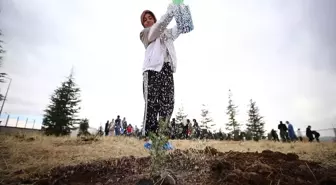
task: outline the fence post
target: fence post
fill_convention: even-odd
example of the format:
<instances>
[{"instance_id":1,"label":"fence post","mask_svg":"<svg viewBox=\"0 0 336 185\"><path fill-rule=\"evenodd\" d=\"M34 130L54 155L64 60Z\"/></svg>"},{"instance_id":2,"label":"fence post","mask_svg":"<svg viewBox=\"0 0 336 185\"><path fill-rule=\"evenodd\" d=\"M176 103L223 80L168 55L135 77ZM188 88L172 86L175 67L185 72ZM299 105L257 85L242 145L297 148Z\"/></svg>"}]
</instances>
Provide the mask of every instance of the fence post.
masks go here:
<instances>
[{"instance_id":1,"label":"fence post","mask_svg":"<svg viewBox=\"0 0 336 185\"><path fill-rule=\"evenodd\" d=\"M32 129L34 129L35 122L35 118L33 124Z\"/></svg>"},{"instance_id":2,"label":"fence post","mask_svg":"<svg viewBox=\"0 0 336 185\"><path fill-rule=\"evenodd\" d=\"M23 128L26 128L28 120L28 117L26 120L25 127Z\"/></svg>"},{"instance_id":3,"label":"fence post","mask_svg":"<svg viewBox=\"0 0 336 185\"><path fill-rule=\"evenodd\" d=\"M5 127L7 127L10 115L8 113L5 125Z\"/></svg>"},{"instance_id":4,"label":"fence post","mask_svg":"<svg viewBox=\"0 0 336 185\"><path fill-rule=\"evenodd\" d=\"M18 126L19 118L19 116L18 116L16 124L16 128Z\"/></svg>"},{"instance_id":5,"label":"fence post","mask_svg":"<svg viewBox=\"0 0 336 185\"><path fill-rule=\"evenodd\" d=\"M336 143L336 128L333 128L335 136L334 140Z\"/></svg>"}]
</instances>

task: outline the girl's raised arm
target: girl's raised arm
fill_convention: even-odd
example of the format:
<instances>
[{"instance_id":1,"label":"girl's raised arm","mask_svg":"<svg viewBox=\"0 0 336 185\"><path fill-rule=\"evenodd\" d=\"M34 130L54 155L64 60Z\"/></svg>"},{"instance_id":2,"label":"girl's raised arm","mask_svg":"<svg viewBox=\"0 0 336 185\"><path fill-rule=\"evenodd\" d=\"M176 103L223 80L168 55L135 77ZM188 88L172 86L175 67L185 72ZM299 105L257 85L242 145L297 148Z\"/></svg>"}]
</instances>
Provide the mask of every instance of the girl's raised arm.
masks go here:
<instances>
[{"instance_id":1,"label":"girl's raised arm","mask_svg":"<svg viewBox=\"0 0 336 185\"><path fill-rule=\"evenodd\" d=\"M167 9L167 12L162 16L161 17L154 25L149 28L148 38L148 42L150 43L158 38L161 34L166 28L169 24L173 18L173 6L174 5L170 4Z\"/></svg>"}]
</instances>

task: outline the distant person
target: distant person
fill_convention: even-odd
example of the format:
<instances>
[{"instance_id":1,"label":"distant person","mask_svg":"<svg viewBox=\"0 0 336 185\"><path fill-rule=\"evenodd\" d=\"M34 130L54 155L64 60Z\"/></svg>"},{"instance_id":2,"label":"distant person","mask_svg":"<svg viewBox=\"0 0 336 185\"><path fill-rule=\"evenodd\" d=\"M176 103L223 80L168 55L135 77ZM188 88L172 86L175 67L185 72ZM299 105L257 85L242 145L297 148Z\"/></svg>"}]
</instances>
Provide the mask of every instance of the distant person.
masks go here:
<instances>
[{"instance_id":1,"label":"distant person","mask_svg":"<svg viewBox=\"0 0 336 185\"><path fill-rule=\"evenodd\" d=\"M122 129L125 131L121 134L127 135L126 134L127 130L126 132L128 126L127 123L125 116L122 121Z\"/></svg>"},{"instance_id":2,"label":"distant person","mask_svg":"<svg viewBox=\"0 0 336 185\"><path fill-rule=\"evenodd\" d=\"M110 131L109 125L110 127L109 121L110 120L108 120L105 125L105 136L108 136L109 134L109 129Z\"/></svg>"},{"instance_id":3,"label":"distant person","mask_svg":"<svg viewBox=\"0 0 336 185\"><path fill-rule=\"evenodd\" d=\"M193 132L193 129L190 119L188 123L187 121L188 127L188 136L190 139Z\"/></svg>"},{"instance_id":4,"label":"distant person","mask_svg":"<svg viewBox=\"0 0 336 185\"><path fill-rule=\"evenodd\" d=\"M302 134L300 128L298 128L297 133L298 138L302 143L303 139Z\"/></svg>"},{"instance_id":5,"label":"distant person","mask_svg":"<svg viewBox=\"0 0 336 185\"><path fill-rule=\"evenodd\" d=\"M195 133L195 137L198 138L200 137L200 128L196 119L193 119L193 123L195 123L193 125Z\"/></svg>"},{"instance_id":6,"label":"distant person","mask_svg":"<svg viewBox=\"0 0 336 185\"><path fill-rule=\"evenodd\" d=\"M129 124L126 129L127 135L127 136L131 136L132 132L133 132L133 128L131 124Z\"/></svg>"},{"instance_id":7,"label":"distant person","mask_svg":"<svg viewBox=\"0 0 336 185\"><path fill-rule=\"evenodd\" d=\"M102 125L101 124L98 130L97 135L102 136L104 135L104 133Z\"/></svg>"},{"instance_id":8,"label":"distant person","mask_svg":"<svg viewBox=\"0 0 336 185\"><path fill-rule=\"evenodd\" d=\"M177 128L176 127L176 122L175 118L172 118L171 122L170 123L170 137L171 139L175 139L176 135Z\"/></svg>"},{"instance_id":9,"label":"distant person","mask_svg":"<svg viewBox=\"0 0 336 185\"><path fill-rule=\"evenodd\" d=\"M321 142L320 141L319 139L320 135L317 131L313 130L315 131L312 131L312 134L315 138L317 142Z\"/></svg>"},{"instance_id":10,"label":"distant person","mask_svg":"<svg viewBox=\"0 0 336 185\"><path fill-rule=\"evenodd\" d=\"M110 123L110 136L113 136L114 130L114 119L112 119L112 121Z\"/></svg>"},{"instance_id":11,"label":"distant person","mask_svg":"<svg viewBox=\"0 0 336 185\"><path fill-rule=\"evenodd\" d=\"M188 135L190 120L188 119L187 118L186 123L183 127L183 132L185 139L188 139Z\"/></svg>"},{"instance_id":12,"label":"distant person","mask_svg":"<svg viewBox=\"0 0 336 185\"><path fill-rule=\"evenodd\" d=\"M311 130L311 126L309 125L306 129L306 135L308 138L310 143L311 142L315 139L314 138L313 134Z\"/></svg>"},{"instance_id":13,"label":"distant person","mask_svg":"<svg viewBox=\"0 0 336 185\"><path fill-rule=\"evenodd\" d=\"M116 120L115 121L115 134L116 136L120 135L121 125L121 120L119 115L118 115Z\"/></svg>"},{"instance_id":14,"label":"distant person","mask_svg":"<svg viewBox=\"0 0 336 185\"><path fill-rule=\"evenodd\" d=\"M286 125L282 123L284 122L280 121L280 125L279 123L278 128L280 131L280 136L283 142L287 142L289 138L288 139L287 129Z\"/></svg>"},{"instance_id":15,"label":"distant person","mask_svg":"<svg viewBox=\"0 0 336 185\"><path fill-rule=\"evenodd\" d=\"M170 122L171 127L175 128L176 124L176 122L175 118L172 118L171 123Z\"/></svg>"},{"instance_id":16,"label":"distant person","mask_svg":"<svg viewBox=\"0 0 336 185\"><path fill-rule=\"evenodd\" d=\"M276 141L274 142L279 141L280 142L278 135L274 129L272 129L271 132L272 140Z\"/></svg>"},{"instance_id":17,"label":"distant person","mask_svg":"<svg viewBox=\"0 0 336 185\"><path fill-rule=\"evenodd\" d=\"M288 134L291 141L295 141L297 139L295 133L293 126L290 122L289 124L289 121L286 121L286 123L288 126Z\"/></svg>"}]
</instances>

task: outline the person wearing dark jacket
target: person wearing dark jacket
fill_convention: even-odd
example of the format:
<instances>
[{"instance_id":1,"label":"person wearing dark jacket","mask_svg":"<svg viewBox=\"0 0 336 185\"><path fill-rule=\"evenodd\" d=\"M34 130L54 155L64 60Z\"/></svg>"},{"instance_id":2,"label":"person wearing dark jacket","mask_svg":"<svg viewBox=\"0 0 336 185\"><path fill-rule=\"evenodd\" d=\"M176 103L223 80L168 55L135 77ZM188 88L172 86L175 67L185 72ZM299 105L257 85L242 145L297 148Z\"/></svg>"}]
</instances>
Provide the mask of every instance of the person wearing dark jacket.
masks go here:
<instances>
[{"instance_id":1,"label":"person wearing dark jacket","mask_svg":"<svg viewBox=\"0 0 336 185\"><path fill-rule=\"evenodd\" d=\"M183 134L185 135L185 139L188 139L188 135L189 137L188 133L190 122L190 121L188 118L186 121L186 125L183 126Z\"/></svg>"},{"instance_id":2,"label":"person wearing dark jacket","mask_svg":"<svg viewBox=\"0 0 336 185\"><path fill-rule=\"evenodd\" d=\"M280 136L283 142L285 142L289 140L287 132L287 126L284 124L283 123L281 120L279 126L278 124L278 128L280 131Z\"/></svg>"},{"instance_id":3,"label":"person wearing dark jacket","mask_svg":"<svg viewBox=\"0 0 336 185\"><path fill-rule=\"evenodd\" d=\"M121 134L126 135L127 133L127 128L128 126L125 116L122 121L122 123L123 133Z\"/></svg>"},{"instance_id":4,"label":"person wearing dark jacket","mask_svg":"<svg viewBox=\"0 0 336 185\"><path fill-rule=\"evenodd\" d=\"M116 120L115 121L115 134L116 136L120 135L121 124L121 120L119 115L118 115Z\"/></svg>"},{"instance_id":5,"label":"person wearing dark jacket","mask_svg":"<svg viewBox=\"0 0 336 185\"><path fill-rule=\"evenodd\" d=\"M175 139L176 135L176 122L175 118L172 118L171 122L170 123L170 137L171 139Z\"/></svg>"},{"instance_id":6,"label":"person wearing dark jacket","mask_svg":"<svg viewBox=\"0 0 336 185\"><path fill-rule=\"evenodd\" d=\"M308 138L310 143L311 142L314 140L313 134L311 130L311 126L309 125L306 129L306 135Z\"/></svg>"},{"instance_id":7,"label":"person wearing dark jacket","mask_svg":"<svg viewBox=\"0 0 336 185\"><path fill-rule=\"evenodd\" d=\"M174 130L176 126L176 122L175 118L172 118L171 125L171 126Z\"/></svg>"},{"instance_id":8,"label":"person wearing dark jacket","mask_svg":"<svg viewBox=\"0 0 336 185\"><path fill-rule=\"evenodd\" d=\"M200 136L200 129L198 124L196 120L197 119L193 119L194 125L193 126L196 134L195 135L196 138L199 138Z\"/></svg>"},{"instance_id":9,"label":"person wearing dark jacket","mask_svg":"<svg viewBox=\"0 0 336 185\"><path fill-rule=\"evenodd\" d=\"M320 135L317 131L313 130L312 132L312 136L313 134L317 142L319 142L319 139Z\"/></svg>"},{"instance_id":10,"label":"person wearing dark jacket","mask_svg":"<svg viewBox=\"0 0 336 185\"><path fill-rule=\"evenodd\" d=\"M108 136L109 134L109 133L110 127L109 129L110 125L108 120L105 125L105 136Z\"/></svg>"},{"instance_id":11,"label":"person wearing dark jacket","mask_svg":"<svg viewBox=\"0 0 336 185\"><path fill-rule=\"evenodd\" d=\"M276 141L280 141L278 135L274 129L271 130L272 139L276 142Z\"/></svg>"}]
</instances>

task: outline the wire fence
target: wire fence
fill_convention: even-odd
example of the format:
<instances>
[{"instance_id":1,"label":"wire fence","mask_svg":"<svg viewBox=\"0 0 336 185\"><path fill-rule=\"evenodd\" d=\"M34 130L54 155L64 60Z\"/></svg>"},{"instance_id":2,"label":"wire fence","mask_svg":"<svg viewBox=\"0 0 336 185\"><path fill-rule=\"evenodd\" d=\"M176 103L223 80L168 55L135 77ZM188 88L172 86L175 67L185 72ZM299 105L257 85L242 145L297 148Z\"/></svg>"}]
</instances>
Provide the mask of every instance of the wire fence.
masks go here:
<instances>
[{"instance_id":1,"label":"wire fence","mask_svg":"<svg viewBox=\"0 0 336 185\"><path fill-rule=\"evenodd\" d=\"M336 128L332 128L320 129L316 129L312 128L312 132L314 130L318 132L319 134L320 132L320 140L323 141L336 141ZM306 137L306 131L304 130L301 131L303 137Z\"/></svg>"},{"instance_id":2,"label":"wire fence","mask_svg":"<svg viewBox=\"0 0 336 185\"><path fill-rule=\"evenodd\" d=\"M328 136L332 137L330 136L336 137L336 128L328 128L326 129L312 129L310 130L314 130L320 133L321 136ZM301 131L303 136L304 135L306 134L306 131L304 130Z\"/></svg>"},{"instance_id":3,"label":"wire fence","mask_svg":"<svg viewBox=\"0 0 336 185\"><path fill-rule=\"evenodd\" d=\"M41 129L42 124L42 120L41 118L37 118L20 116L12 116L8 114L6 115L1 115L0 120L0 126L14 127L32 129Z\"/></svg>"}]
</instances>

